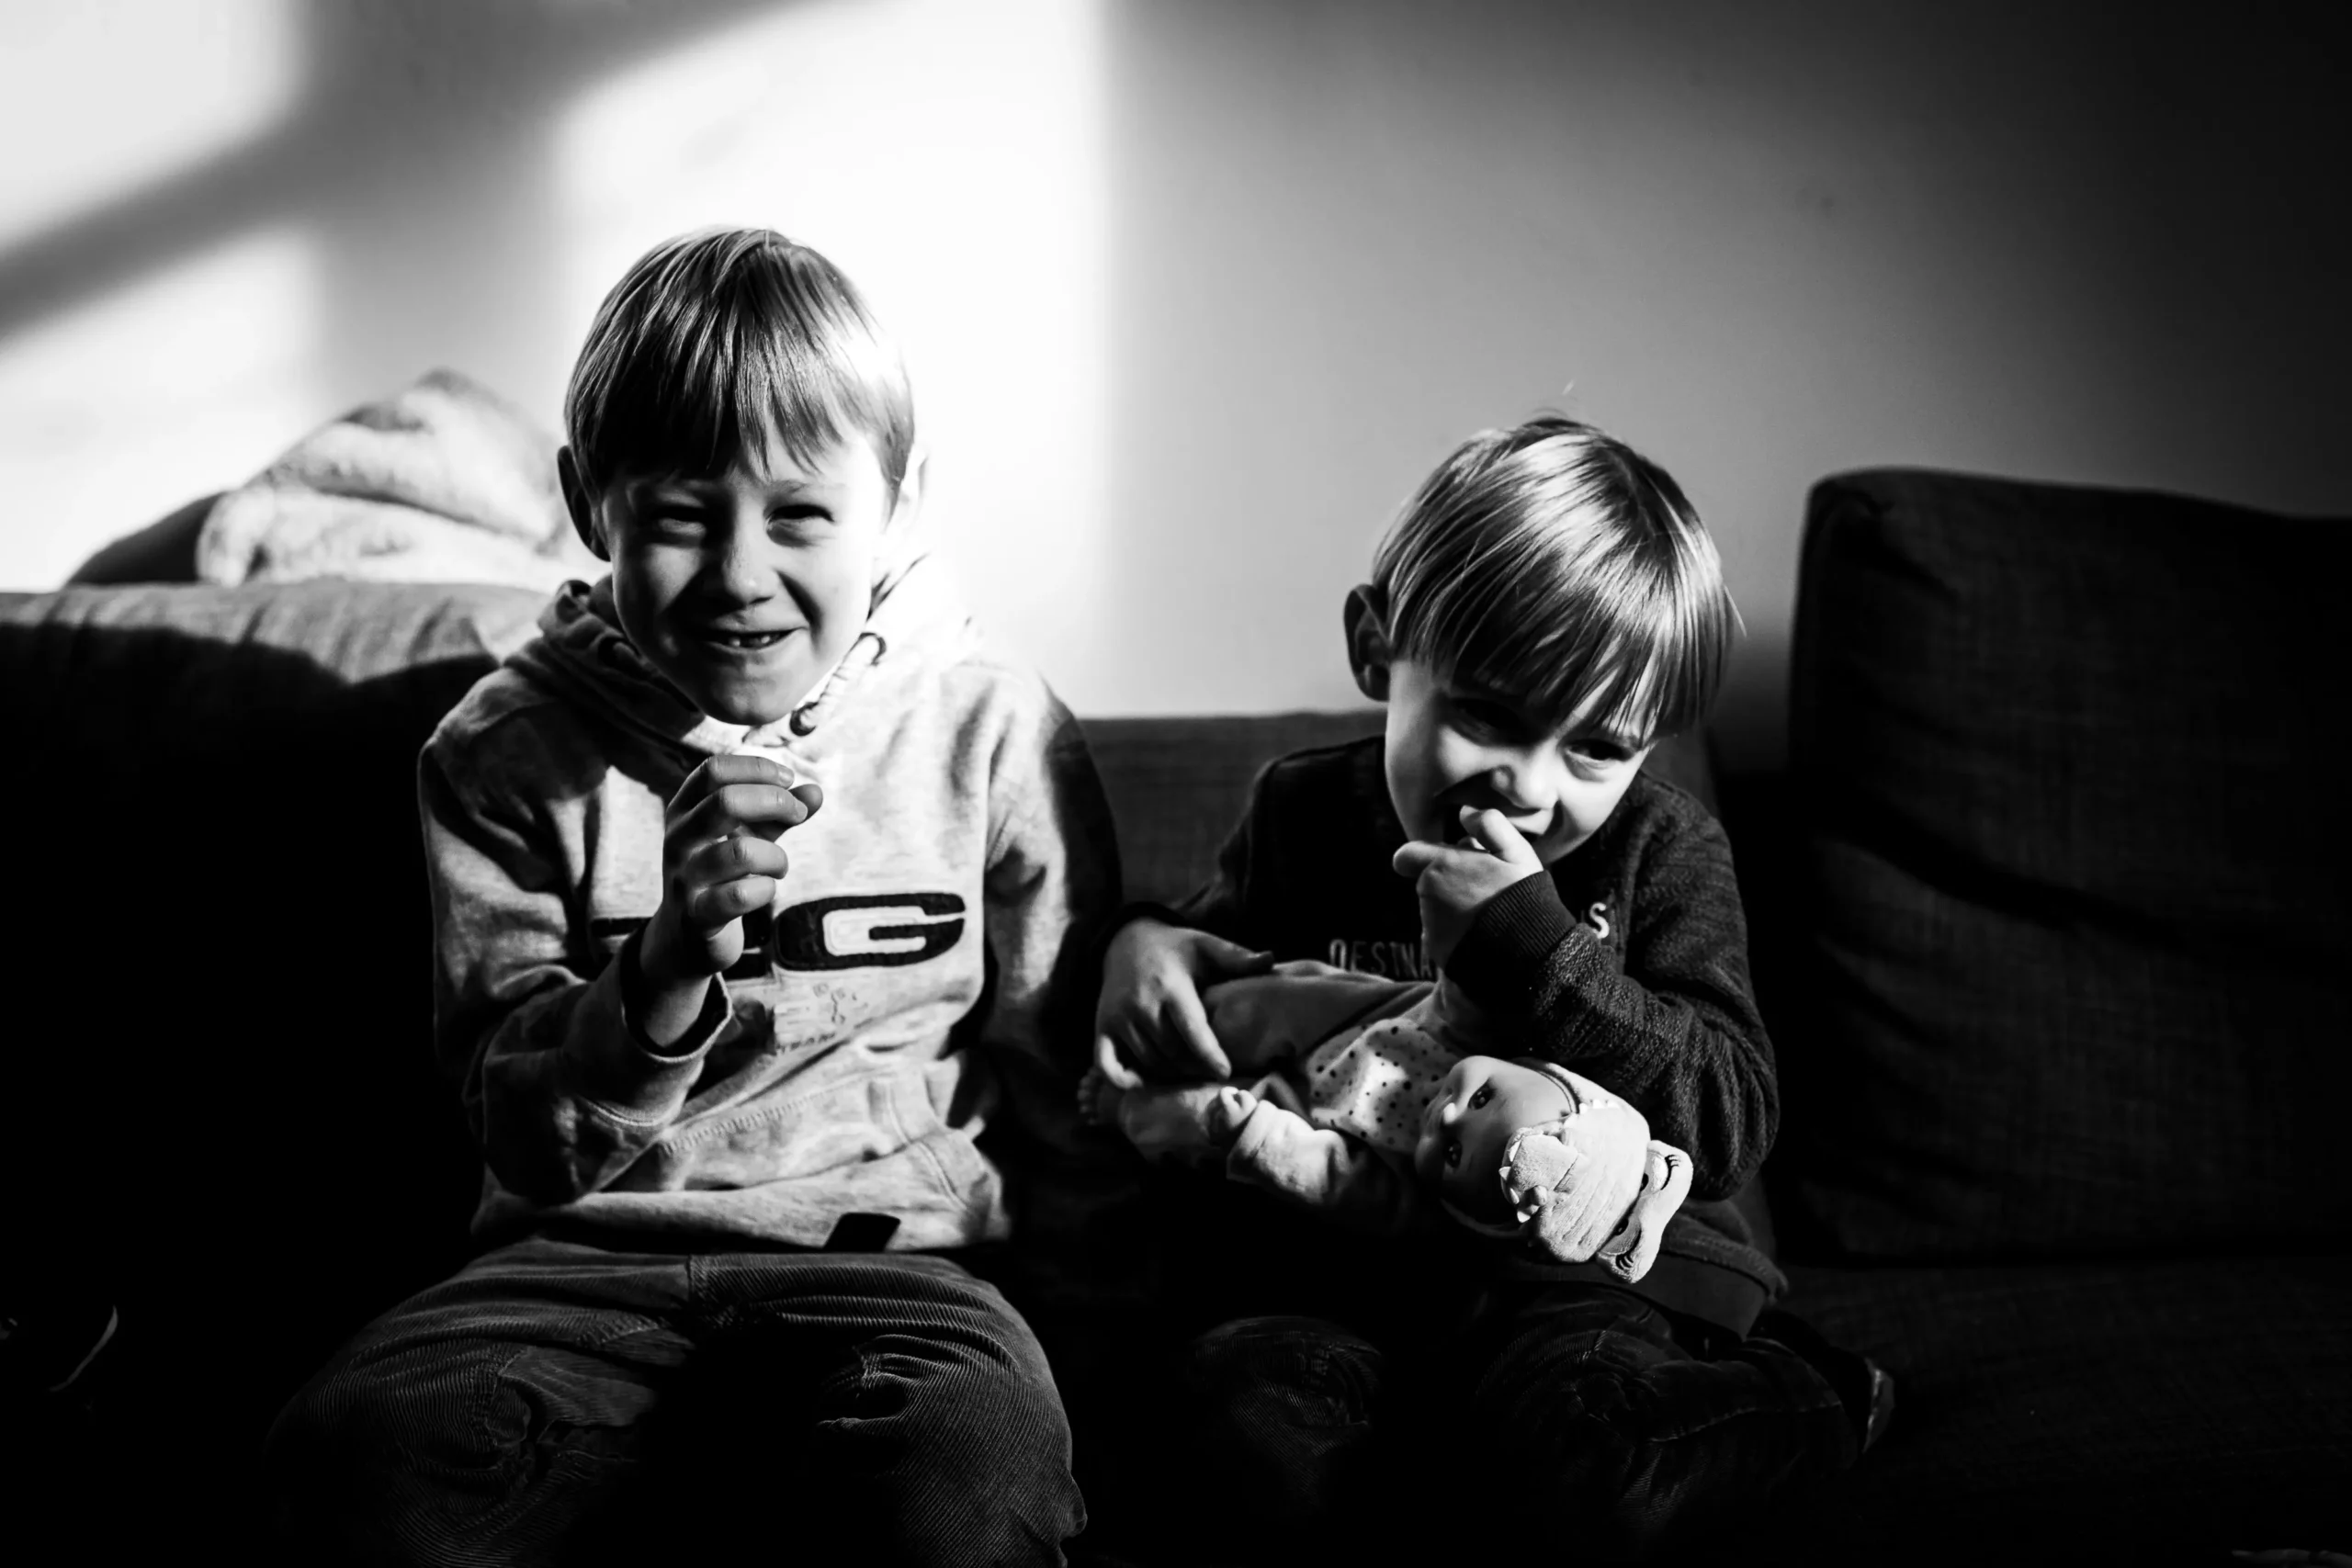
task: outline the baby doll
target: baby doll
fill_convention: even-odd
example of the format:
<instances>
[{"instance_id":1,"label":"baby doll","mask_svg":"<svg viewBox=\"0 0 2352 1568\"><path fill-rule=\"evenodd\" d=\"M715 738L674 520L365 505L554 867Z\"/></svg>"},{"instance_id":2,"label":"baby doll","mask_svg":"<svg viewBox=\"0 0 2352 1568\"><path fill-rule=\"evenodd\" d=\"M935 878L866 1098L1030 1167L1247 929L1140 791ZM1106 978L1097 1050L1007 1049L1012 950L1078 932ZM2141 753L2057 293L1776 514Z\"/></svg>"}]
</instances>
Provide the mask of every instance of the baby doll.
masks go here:
<instances>
[{"instance_id":1,"label":"baby doll","mask_svg":"<svg viewBox=\"0 0 2352 1568\"><path fill-rule=\"evenodd\" d=\"M1545 1062L1505 1060L1476 1051L1486 1033L1466 998L1449 983L1396 983L1309 963L1289 963L1266 975L1227 981L1204 992L1211 1027L1238 1071L1227 1083L1119 1088L1096 1070L1080 1085L1080 1110L1093 1122L1116 1126L1148 1159L1221 1165L1229 1179L1261 1187L1357 1229L1389 1234L1415 1223L1432 1198L1463 1224L1495 1236L1520 1238L1560 1262L1600 1258L1629 1283L1645 1274L1691 1177L1687 1155L1649 1138L1646 1120L1630 1105L1581 1076Z\"/></svg>"}]
</instances>

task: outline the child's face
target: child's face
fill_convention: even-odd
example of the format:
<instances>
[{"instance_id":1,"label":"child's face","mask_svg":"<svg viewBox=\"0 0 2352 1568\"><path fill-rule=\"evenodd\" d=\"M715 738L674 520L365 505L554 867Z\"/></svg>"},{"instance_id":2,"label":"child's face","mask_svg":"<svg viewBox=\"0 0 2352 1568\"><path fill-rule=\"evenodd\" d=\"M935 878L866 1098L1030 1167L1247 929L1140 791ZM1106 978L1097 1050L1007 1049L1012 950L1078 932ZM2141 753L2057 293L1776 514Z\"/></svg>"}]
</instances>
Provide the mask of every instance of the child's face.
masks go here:
<instances>
[{"instance_id":1,"label":"child's face","mask_svg":"<svg viewBox=\"0 0 2352 1568\"><path fill-rule=\"evenodd\" d=\"M566 455L566 491L584 538L612 565L616 602L623 627L638 649L706 715L732 724L762 725L782 717L806 698L853 644L866 623L886 540L911 505L911 487L890 487L867 440L852 436L802 468L786 456L741 458L723 476L705 479L625 475L593 499L582 494Z\"/></svg>"},{"instance_id":2,"label":"child's face","mask_svg":"<svg viewBox=\"0 0 2352 1568\"><path fill-rule=\"evenodd\" d=\"M1424 1111L1414 1154L1415 1170L1421 1180L1464 1213L1483 1221L1509 1219L1499 1177L1504 1150L1512 1134L1524 1127L1551 1121L1576 1107L1566 1089L1550 1076L1521 1065L1487 1056L1471 1055L1454 1065Z\"/></svg>"},{"instance_id":3,"label":"child's face","mask_svg":"<svg viewBox=\"0 0 2352 1568\"><path fill-rule=\"evenodd\" d=\"M1588 840L1606 821L1635 777L1651 747L1580 715L1561 728L1545 725L1512 700L1453 679L1442 680L1420 660L1392 657L1386 664L1385 776L1393 806L1411 839L1451 843L1462 839L1461 808L1495 808L1508 818L1547 866Z\"/></svg>"}]
</instances>

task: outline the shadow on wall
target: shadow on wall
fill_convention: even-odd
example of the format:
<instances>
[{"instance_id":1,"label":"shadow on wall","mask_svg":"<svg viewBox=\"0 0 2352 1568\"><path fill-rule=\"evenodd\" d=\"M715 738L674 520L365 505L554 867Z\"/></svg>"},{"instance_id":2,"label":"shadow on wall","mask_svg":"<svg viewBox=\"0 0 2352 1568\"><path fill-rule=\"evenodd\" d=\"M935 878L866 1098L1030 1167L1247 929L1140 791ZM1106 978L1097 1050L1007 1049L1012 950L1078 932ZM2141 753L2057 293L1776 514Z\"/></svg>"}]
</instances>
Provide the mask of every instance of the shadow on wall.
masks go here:
<instances>
[{"instance_id":1,"label":"shadow on wall","mask_svg":"<svg viewBox=\"0 0 2352 1568\"><path fill-rule=\"evenodd\" d=\"M579 328L549 273L560 258L560 121L566 107L613 73L747 17L798 8L775 0L683 0L663 6L313 5L246 0L200 11L123 6L60 11L12 44L18 134L45 129L71 143L56 166L0 184L0 468L18 508L0 566L0 583L21 588L56 581L90 551L198 493L243 479L311 426L451 356L531 400L543 391L538 366L567 366Z\"/></svg>"},{"instance_id":2,"label":"shadow on wall","mask_svg":"<svg viewBox=\"0 0 2352 1568\"><path fill-rule=\"evenodd\" d=\"M252 137L0 251L0 339L254 229L296 220L318 246L322 284L319 318L328 363L380 363L421 311L441 323L494 308L503 317L548 295L540 268L558 178L545 138L532 134L596 77L751 12L777 9L777 0L673 0L655 6L287 6L300 87L285 117ZM416 271L434 271L454 243L491 272L463 294L418 298L409 286ZM540 336L564 338L568 323L543 322ZM431 212L416 211L418 192L430 192ZM499 138L479 134L484 122L505 129Z\"/></svg>"}]
</instances>

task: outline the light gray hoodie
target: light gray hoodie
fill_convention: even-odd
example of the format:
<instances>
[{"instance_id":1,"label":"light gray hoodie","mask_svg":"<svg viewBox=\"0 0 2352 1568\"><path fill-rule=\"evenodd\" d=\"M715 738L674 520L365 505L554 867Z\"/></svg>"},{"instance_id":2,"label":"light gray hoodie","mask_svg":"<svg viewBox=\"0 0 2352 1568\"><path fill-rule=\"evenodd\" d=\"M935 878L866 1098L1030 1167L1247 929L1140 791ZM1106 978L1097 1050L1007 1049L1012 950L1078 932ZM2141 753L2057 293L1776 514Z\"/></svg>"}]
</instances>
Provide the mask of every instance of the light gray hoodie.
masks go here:
<instances>
[{"instance_id":1,"label":"light gray hoodie","mask_svg":"<svg viewBox=\"0 0 2352 1568\"><path fill-rule=\"evenodd\" d=\"M1051 1157L1079 1147L1073 1086L1085 1063L1091 983L1071 983L1119 894L1111 818L1078 726L1037 676L989 657L933 566L919 563L891 587L842 664L792 716L752 733L702 716L634 650L614 614L609 581L559 590L535 639L480 682L440 724L421 757L421 798L434 906L437 1051L462 1090L486 1169L476 1234L502 1237L554 1217L639 1231L822 1246L844 1213L893 1216L892 1249L948 1247L1005 1237L1012 1224L1006 1179L974 1141L992 1117L1010 1111ZM674 1055L652 1053L624 1018L617 953L660 906L665 803L704 758L752 745L823 786L822 809L783 838L792 863L767 921L746 921L747 948Z\"/></svg>"}]
</instances>

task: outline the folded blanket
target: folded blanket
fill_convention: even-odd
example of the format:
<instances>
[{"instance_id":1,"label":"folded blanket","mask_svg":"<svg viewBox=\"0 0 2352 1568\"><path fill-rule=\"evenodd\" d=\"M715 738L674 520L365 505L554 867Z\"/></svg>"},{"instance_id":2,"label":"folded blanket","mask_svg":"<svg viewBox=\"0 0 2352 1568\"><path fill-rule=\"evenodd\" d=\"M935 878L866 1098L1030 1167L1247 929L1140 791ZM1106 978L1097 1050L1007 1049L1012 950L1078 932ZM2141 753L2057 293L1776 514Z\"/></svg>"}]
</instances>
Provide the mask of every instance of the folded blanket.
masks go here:
<instances>
[{"instance_id":1,"label":"folded blanket","mask_svg":"<svg viewBox=\"0 0 2352 1568\"><path fill-rule=\"evenodd\" d=\"M556 475L554 438L501 397L457 372L437 368L389 398L362 406L312 432L244 485L221 496L206 519L196 547L198 579L219 584L336 577L393 581L492 582L549 590L569 578L594 578L603 569L579 542L565 513Z\"/></svg>"}]
</instances>

